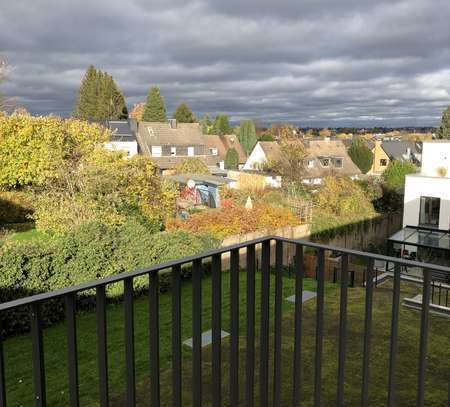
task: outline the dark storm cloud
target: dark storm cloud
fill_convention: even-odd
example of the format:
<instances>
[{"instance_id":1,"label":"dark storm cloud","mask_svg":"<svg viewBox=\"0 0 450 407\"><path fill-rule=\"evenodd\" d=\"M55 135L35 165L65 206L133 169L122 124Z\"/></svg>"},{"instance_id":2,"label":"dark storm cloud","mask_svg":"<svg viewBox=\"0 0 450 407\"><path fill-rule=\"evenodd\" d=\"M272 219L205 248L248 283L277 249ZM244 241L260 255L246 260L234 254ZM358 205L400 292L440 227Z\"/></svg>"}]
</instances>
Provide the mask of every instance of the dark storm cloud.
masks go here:
<instances>
[{"instance_id":1,"label":"dark storm cloud","mask_svg":"<svg viewBox=\"0 0 450 407\"><path fill-rule=\"evenodd\" d=\"M72 111L77 89L87 65L91 63L111 73L125 93L129 105L144 99L149 85L160 84L170 112L180 100L186 100L198 114L224 112L230 114L234 120L251 117L268 121L290 121L307 125L436 125L443 108L450 103L450 9L444 0L371 1L363 0L306 0L296 2L285 0L203 0L186 2L179 0L130 0L126 3L113 0L88 1L16 0L3 6L0 12L0 55L7 57L13 69L3 91L35 113L53 112L66 115Z\"/></svg>"}]
</instances>

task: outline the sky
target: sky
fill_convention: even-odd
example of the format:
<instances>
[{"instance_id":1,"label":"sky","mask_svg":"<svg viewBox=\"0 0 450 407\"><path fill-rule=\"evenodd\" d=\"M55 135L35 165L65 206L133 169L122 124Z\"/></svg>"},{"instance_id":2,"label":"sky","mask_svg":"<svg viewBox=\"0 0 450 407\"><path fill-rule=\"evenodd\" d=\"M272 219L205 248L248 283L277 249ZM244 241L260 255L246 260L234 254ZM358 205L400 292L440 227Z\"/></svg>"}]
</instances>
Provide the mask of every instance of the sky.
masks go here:
<instances>
[{"instance_id":1,"label":"sky","mask_svg":"<svg viewBox=\"0 0 450 407\"><path fill-rule=\"evenodd\" d=\"M197 115L227 113L234 122L251 117L264 123L288 121L301 126L331 127L354 126L362 127L431 126L438 125L443 109L450 104L450 8L447 0L218 0L13 0L2 0L0 11L0 55L8 60L10 69L8 81L0 86L0 90L35 114L53 113L66 116L72 112L80 82L89 63L112 74L125 96L129 109L135 103L144 100L150 85L159 84L170 113L180 101L186 101Z\"/></svg>"}]
</instances>

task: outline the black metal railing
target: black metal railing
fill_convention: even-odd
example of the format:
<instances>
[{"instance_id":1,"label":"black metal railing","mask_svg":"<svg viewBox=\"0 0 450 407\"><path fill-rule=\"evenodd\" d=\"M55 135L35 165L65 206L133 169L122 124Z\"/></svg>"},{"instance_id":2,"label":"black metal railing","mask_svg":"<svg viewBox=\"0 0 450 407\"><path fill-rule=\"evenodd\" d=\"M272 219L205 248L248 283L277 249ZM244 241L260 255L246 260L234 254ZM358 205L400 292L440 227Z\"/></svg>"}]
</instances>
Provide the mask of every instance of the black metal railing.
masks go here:
<instances>
[{"instance_id":1,"label":"black metal railing","mask_svg":"<svg viewBox=\"0 0 450 407\"><path fill-rule=\"evenodd\" d=\"M148 276L150 405L157 406L161 405L159 295L160 291L158 273L163 270L171 269L171 390L173 406L182 406L182 288L182 266L192 265L192 373L191 400L193 406L201 406L203 397L202 368L202 261L211 259L212 311L211 406L220 406L223 398L221 321L222 311L222 258L225 253L229 258L230 284L230 322L229 395L229 405L236 406L244 399L244 406L255 406L255 392L259 406L280 406L282 393L282 336L283 246L295 245L295 297L301 300L305 276L304 248L314 249L317 257L315 324L313 405L321 405L323 377L325 276L325 257L328 250L340 255L339 304L338 353L336 401L338 406L344 405L347 349L347 316L349 277L349 258L358 257L366 259L363 346L360 399L363 406L369 405L369 380L373 330L372 311L374 304L374 260L385 261L394 265L390 338L386 405L394 406L396 402L396 381L401 275L402 267L418 267L423 270L421 316L416 389L416 406L424 406L430 298L432 272L448 276L450 268L307 242L271 236L138 270L120 274L104 279L0 304L0 316L21 307L28 307L30 311L30 326L35 406L46 406L46 376L44 356L42 305L50 300L64 299L67 335L68 392L71 406L75 407L80 405L77 339L77 325L76 308L78 295L89 290L95 290L96 309L99 403L101 407L110 405L108 370L113 367L108 365L107 336L107 303L106 288L111 284L123 282L124 326L124 349L115 351L124 352L126 369L124 377L126 406L136 405L134 297L133 282L137 277ZM290 405L299 407L302 393L302 340L304 304L298 299L294 312L293 369ZM239 322L239 269L246 269L245 385L241 386L239 378L240 365ZM0 340L0 407L8 406L3 349ZM257 297L255 279L256 272L260 272L259 319L256 316ZM274 274L274 300L271 308L270 285L272 270ZM257 256L261 254L261 270L256 270ZM246 261L242 263L241 256L245 250ZM254 385L257 372L259 388ZM276 261L270 260L274 252Z\"/></svg>"}]
</instances>

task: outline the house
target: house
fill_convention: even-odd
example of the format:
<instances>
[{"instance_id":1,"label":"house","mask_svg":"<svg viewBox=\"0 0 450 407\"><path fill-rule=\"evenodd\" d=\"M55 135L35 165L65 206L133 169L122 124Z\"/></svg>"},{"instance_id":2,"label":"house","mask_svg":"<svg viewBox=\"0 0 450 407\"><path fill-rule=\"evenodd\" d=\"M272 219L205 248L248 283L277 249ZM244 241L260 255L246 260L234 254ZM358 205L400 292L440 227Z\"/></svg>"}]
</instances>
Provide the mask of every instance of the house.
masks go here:
<instances>
[{"instance_id":1,"label":"house","mask_svg":"<svg viewBox=\"0 0 450 407\"><path fill-rule=\"evenodd\" d=\"M219 161L218 157L211 154L202 132L200 124L196 123L177 123L176 120L172 119L167 122L138 122L137 131L137 139L141 153L151 158L160 168L163 172L174 168L185 159L189 157L201 159L207 165L216 165Z\"/></svg>"},{"instance_id":2,"label":"house","mask_svg":"<svg viewBox=\"0 0 450 407\"><path fill-rule=\"evenodd\" d=\"M246 161L243 167L243 170L248 170L263 171L268 165L271 162L277 161L280 157L281 153L280 147L278 143L274 141L259 141L255 146Z\"/></svg>"},{"instance_id":3,"label":"house","mask_svg":"<svg viewBox=\"0 0 450 407\"><path fill-rule=\"evenodd\" d=\"M368 172L368 174L373 175L378 175L382 174L389 164L391 160L389 156L386 152L382 147L382 140L376 140L372 141L368 140L367 143L369 148L373 154L373 161L371 169Z\"/></svg>"},{"instance_id":4,"label":"house","mask_svg":"<svg viewBox=\"0 0 450 407\"><path fill-rule=\"evenodd\" d=\"M422 149L422 142L414 141L403 140L401 141L382 141L381 147L388 157L389 157L390 161L395 160L408 160L412 162L417 165L419 165L421 161Z\"/></svg>"},{"instance_id":5,"label":"house","mask_svg":"<svg viewBox=\"0 0 450 407\"><path fill-rule=\"evenodd\" d=\"M403 222L403 226L418 226L444 230L450 230L450 141L437 141L431 141L423 142L422 151L422 163L420 173L407 175L405 183Z\"/></svg>"},{"instance_id":6,"label":"house","mask_svg":"<svg viewBox=\"0 0 450 407\"><path fill-rule=\"evenodd\" d=\"M326 138L313 139L306 142L306 147L307 155L305 161L305 167L304 182L311 184L320 184L323 178L327 176L334 175L349 176L347 177L356 178L361 175L361 171L353 162L348 154L345 144L342 140L325 137Z\"/></svg>"},{"instance_id":7,"label":"house","mask_svg":"<svg viewBox=\"0 0 450 407\"><path fill-rule=\"evenodd\" d=\"M125 152L128 157L131 157L138 154L138 144L136 138L136 134L134 128L136 123L131 120L125 120L119 121L111 120L107 120L101 124L111 130L112 134L110 142L105 143L106 148L112 151L118 151Z\"/></svg>"},{"instance_id":8,"label":"house","mask_svg":"<svg viewBox=\"0 0 450 407\"><path fill-rule=\"evenodd\" d=\"M209 149L211 155L218 157L219 163L220 168L224 169L224 164L226 155L228 150L233 148L237 151L239 158L239 166L243 166L247 160L247 156L241 145L237 136L232 134L230 135L210 135L204 136Z\"/></svg>"}]
</instances>

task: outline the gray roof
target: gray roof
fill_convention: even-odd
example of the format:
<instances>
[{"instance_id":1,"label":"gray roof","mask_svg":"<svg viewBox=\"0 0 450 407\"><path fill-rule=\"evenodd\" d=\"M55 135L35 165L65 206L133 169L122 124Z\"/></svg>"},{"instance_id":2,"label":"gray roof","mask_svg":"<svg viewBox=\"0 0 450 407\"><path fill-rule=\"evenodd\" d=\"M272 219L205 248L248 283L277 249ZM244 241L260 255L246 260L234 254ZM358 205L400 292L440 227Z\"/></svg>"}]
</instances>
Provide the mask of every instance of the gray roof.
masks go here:
<instances>
[{"instance_id":1,"label":"gray roof","mask_svg":"<svg viewBox=\"0 0 450 407\"><path fill-rule=\"evenodd\" d=\"M421 154L422 150L422 145L420 142L412 141L383 141L381 145L382 148L389 157L391 159L402 159L407 153L409 147L411 154L418 155L416 154Z\"/></svg>"},{"instance_id":2,"label":"gray roof","mask_svg":"<svg viewBox=\"0 0 450 407\"><path fill-rule=\"evenodd\" d=\"M176 175L168 176L164 176L164 178L183 184L187 184L190 179L194 180L197 184L199 183L212 186L219 186L228 184L234 181L232 179L224 177L206 174L178 174Z\"/></svg>"},{"instance_id":3,"label":"gray roof","mask_svg":"<svg viewBox=\"0 0 450 407\"><path fill-rule=\"evenodd\" d=\"M111 141L136 141L136 136L134 131L132 131L131 127L129 122L125 120L122 121L108 120L103 124L111 130L112 134Z\"/></svg>"}]
</instances>

